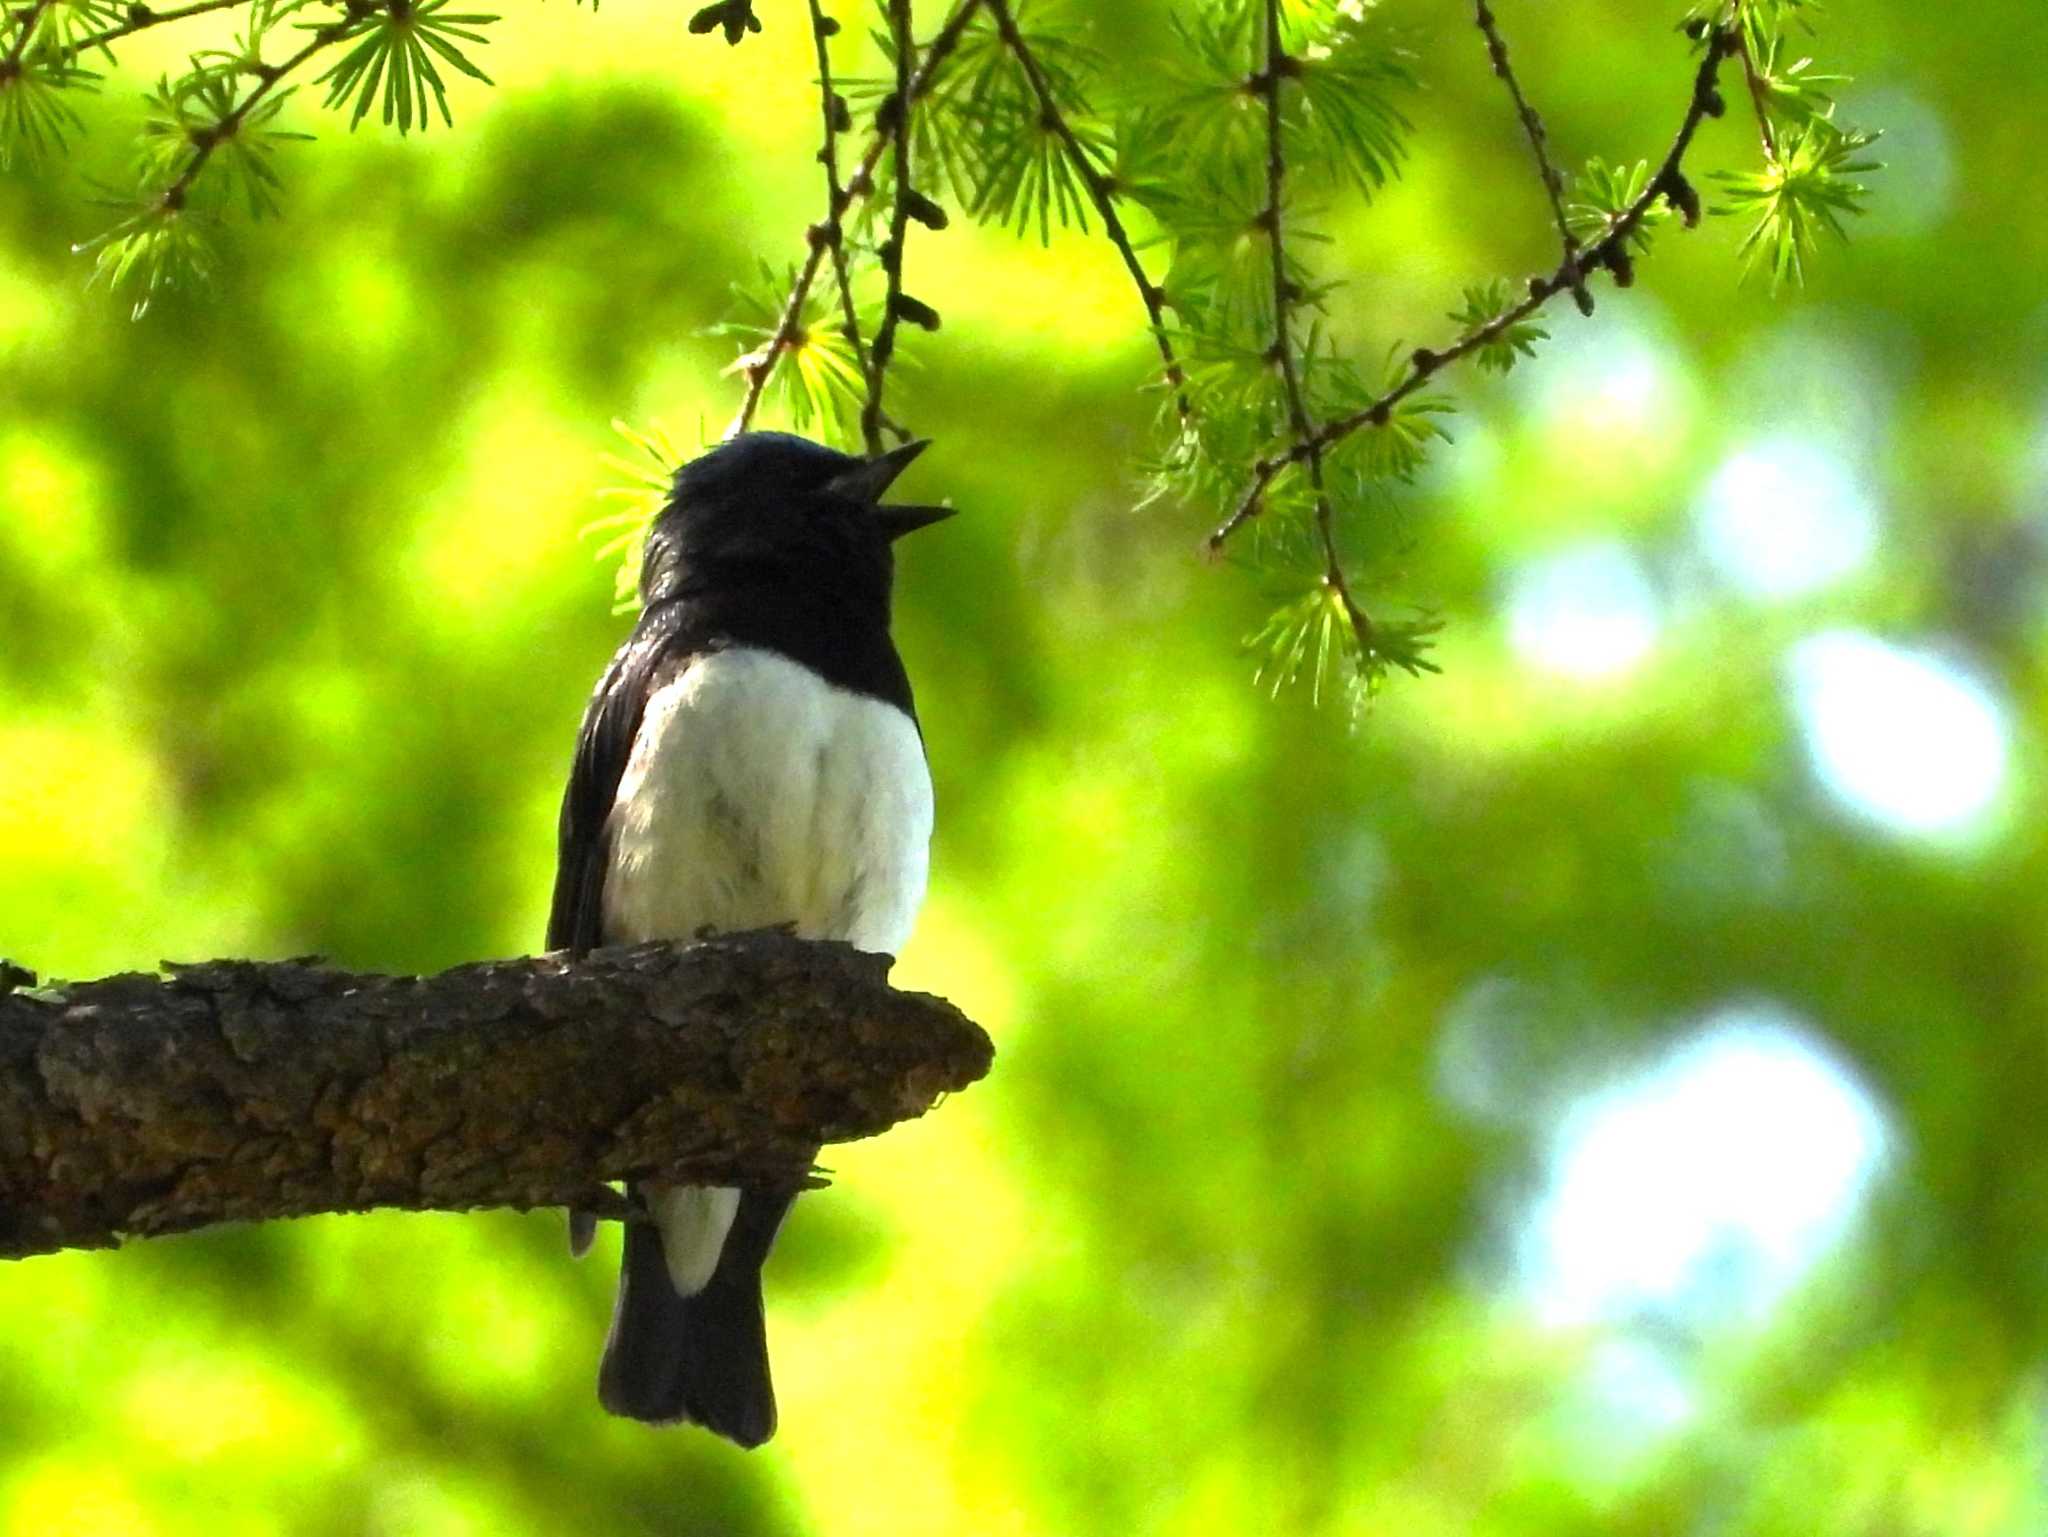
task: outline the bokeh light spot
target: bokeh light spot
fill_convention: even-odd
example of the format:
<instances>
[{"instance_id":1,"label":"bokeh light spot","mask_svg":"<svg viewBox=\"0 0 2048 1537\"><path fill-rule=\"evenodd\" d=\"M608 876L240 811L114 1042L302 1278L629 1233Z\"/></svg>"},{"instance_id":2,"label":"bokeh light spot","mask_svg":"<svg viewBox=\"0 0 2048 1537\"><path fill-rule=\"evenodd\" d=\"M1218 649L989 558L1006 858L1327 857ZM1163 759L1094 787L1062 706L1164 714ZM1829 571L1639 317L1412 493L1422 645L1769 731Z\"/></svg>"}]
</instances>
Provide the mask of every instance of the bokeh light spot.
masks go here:
<instances>
[{"instance_id":1,"label":"bokeh light spot","mask_svg":"<svg viewBox=\"0 0 2048 1537\"><path fill-rule=\"evenodd\" d=\"M1601 541L1544 557L1523 566L1511 579L1507 603L1509 642L1521 659L1544 671L1587 682L1610 678L1630 672L1650 652L1659 631L1658 601L1639 562L1622 544Z\"/></svg>"},{"instance_id":2,"label":"bokeh light spot","mask_svg":"<svg viewBox=\"0 0 2048 1537\"><path fill-rule=\"evenodd\" d=\"M1967 830L1991 809L2005 782L2009 743L2005 709L1990 689L1948 660L1928 652L1895 646L1860 632L1836 631L1810 637L1795 647L1788 662L1792 695L1817 776L1833 796L1868 819L1904 833L1941 834Z\"/></svg>"},{"instance_id":3,"label":"bokeh light spot","mask_svg":"<svg viewBox=\"0 0 2048 1537\"><path fill-rule=\"evenodd\" d=\"M1855 572L1869 560L1876 543L1876 517L1871 504L1838 456L1803 438L1777 438L1740 450L1725 461L1709 482L1696 513L1707 556L1726 579L1746 594L1767 599L1787 599L1822 589Z\"/></svg>"},{"instance_id":4,"label":"bokeh light spot","mask_svg":"<svg viewBox=\"0 0 2048 1537\"><path fill-rule=\"evenodd\" d=\"M1847 1068L1795 1018L1773 1004L1725 1006L1660 1060L1618 1083L1586 1094L1566 1108L1554 1132L1548 1183L1522 1236L1523 1285L1539 1317L1551 1324L1621 1323L1648 1313L1700 1323L1757 1322L1834 1246L1860 1208L1887 1142L1884 1114Z\"/></svg>"},{"instance_id":5,"label":"bokeh light spot","mask_svg":"<svg viewBox=\"0 0 2048 1537\"><path fill-rule=\"evenodd\" d=\"M1615 502L1618 513L1645 505L1644 488L1677 471L1699 411L1699 392L1684 341L1652 305L1633 303L1625 315L1603 306L1592 320L1555 329L1540 369L1517 369L1507 381L1540 431L1542 473L1560 499L1581 510Z\"/></svg>"},{"instance_id":6,"label":"bokeh light spot","mask_svg":"<svg viewBox=\"0 0 2048 1537\"><path fill-rule=\"evenodd\" d=\"M1956 159L1951 131L1941 112L1923 96L1898 88L1884 88L1857 96L1851 121L1882 125L1881 157L1884 163L1883 177L1874 179L1868 217L1870 233L1914 236L1928 233L1947 219L1954 202Z\"/></svg>"}]
</instances>

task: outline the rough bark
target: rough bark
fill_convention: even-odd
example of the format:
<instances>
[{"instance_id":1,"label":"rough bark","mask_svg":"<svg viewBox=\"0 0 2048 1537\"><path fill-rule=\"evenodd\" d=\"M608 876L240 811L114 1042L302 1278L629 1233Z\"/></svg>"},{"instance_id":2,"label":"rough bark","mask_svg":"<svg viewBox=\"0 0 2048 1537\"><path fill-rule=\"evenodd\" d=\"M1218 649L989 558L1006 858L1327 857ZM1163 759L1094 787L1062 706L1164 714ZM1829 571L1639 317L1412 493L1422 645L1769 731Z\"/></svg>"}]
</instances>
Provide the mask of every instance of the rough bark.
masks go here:
<instances>
[{"instance_id":1,"label":"rough bark","mask_svg":"<svg viewBox=\"0 0 2048 1537\"><path fill-rule=\"evenodd\" d=\"M425 979L354 974L304 962L214 961L24 993L0 988L0 1258L95 1246L216 1223L390 1207L445 1210L583 1205L616 1217L625 1205L603 1182L645 1176L700 1183L783 1184L807 1181L819 1145L876 1134L984 1075L993 1057L988 1037L944 1000L889 988L886 959L770 931L675 946L658 944L466 965Z\"/></svg>"}]
</instances>

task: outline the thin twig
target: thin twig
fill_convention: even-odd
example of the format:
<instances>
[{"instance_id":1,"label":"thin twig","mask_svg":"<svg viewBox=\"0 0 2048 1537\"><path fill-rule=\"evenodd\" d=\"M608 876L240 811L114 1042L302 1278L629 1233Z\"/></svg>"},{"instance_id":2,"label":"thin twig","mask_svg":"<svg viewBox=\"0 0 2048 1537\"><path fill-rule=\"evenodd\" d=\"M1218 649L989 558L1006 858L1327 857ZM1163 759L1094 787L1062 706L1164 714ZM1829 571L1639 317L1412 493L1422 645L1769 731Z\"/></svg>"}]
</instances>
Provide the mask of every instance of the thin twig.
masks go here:
<instances>
[{"instance_id":1,"label":"thin twig","mask_svg":"<svg viewBox=\"0 0 2048 1537\"><path fill-rule=\"evenodd\" d=\"M1298 292L1287 271L1283 214L1286 168L1281 96L1284 80L1299 70L1299 63L1285 52L1278 0L1265 0L1266 53L1263 67L1251 80L1264 97L1267 139L1267 203L1258 220L1268 237L1273 294L1274 336L1270 357L1283 381L1294 448L1305 457L1314 501L1314 518L1325 567L1323 583L1339 599L1350 627L1362 648L1371 649L1372 625L1352 596L1336 543L1334 510L1324 482L1322 451L1301 383L1301 371L1295 355L1291 311Z\"/></svg>"},{"instance_id":2,"label":"thin twig","mask_svg":"<svg viewBox=\"0 0 2048 1537\"><path fill-rule=\"evenodd\" d=\"M748 429L757 410L766 385L782 353L789 349L796 339L803 306L825 257L825 246L813 243L788 295L774 331L766 343L743 360L740 369L747 382L741 405L725 434L728 438ZM914 101L927 94L984 0L959 0L955 10L926 48L909 93ZM842 188L840 204L833 212L835 222L842 222L855 201L872 191L873 175L890 140L879 130L870 140L855 171Z\"/></svg>"},{"instance_id":3,"label":"thin twig","mask_svg":"<svg viewBox=\"0 0 2048 1537\"><path fill-rule=\"evenodd\" d=\"M863 375L868 368L867 355L860 330L844 248L844 232L839 210L847 203L839 176L837 146L840 116L845 110L843 100L834 92L827 40L838 28L825 17L819 0L809 0L818 72L824 138L819 158L825 170L828 192L827 217L823 224L813 227L810 239L825 241L833 267L845 332Z\"/></svg>"},{"instance_id":4,"label":"thin twig","mask_svg":"<svg viewBox=\"0 0 2048 1537\"><path fill-rule=\"evenodd\" d=\"M1546 130L1540 117L1523 92L1510 61L1506 43L1487 0L1476 0L1475 21L1484 37L1494 73L1504 83L1523 126L1551 207L1566 263L1576 261L1580 243L1570 228L1563 199L1564 179L1550 157ZM1583 315L1592 314L1592 300L1584 285L1582 268L1578 280L1572 286L1577 305Z\"/></svg>"},{"instance_id":5,"label":"thin twig","mask_svg":"<svg viewBox=\"0 0 2048 1537\"><path fill-rule=\"evenodd\" d=\"M1777 148L1774 132L1769 120L1766 83L1754 60L1747 35L1738 32L1737 48L1743 67L1756 123L1767 160L1774 163L1777 159Z\"/></svg>"},{"instance_id":6,"label":"thin twig","mask_svg":"<svg viewBox=\"0 0 2048 1537\"><path fill-rule=\"evenodd\" d=\"M903 304L902 272L913 187L911 176L910 137L914 43L911 21L911 0L888 0L888 15L895 58L895 91L884 103L880 113L890 137L893 154L893 196L888 236L879 256L887 281L883 314L868 362L866 399L861 419L864 444L870 457L881 452L883 396Z\"/></svg>"},{"instance_id":7,"label":"thin twig","mask_svg":"<svg viewBox=\"0 0 2048 1537\"><path fill-rule=\"evenodd\" d=\"M1703 118L1720 116L1726 107L1716 85L1720 64L1740 46L1732 30L1719 26L1707 33L1705 53L1695 73L1689 106L1667 153L1640 195L1612 219L1604 235L1583 249L1576 264L1562 262L1554 272L1530 279L1527 298L1440 350L1417 349L1403 378L1365 407L1323 424L1307 442L1300 441L1255 463L1251 482L1233 512L1206 540L1213 553L1261 509L1264 496L1275 477L1290 464L1302 462L1363 427L1386 425L1394 406L1426 384L1435 374L1480 348L1539 310L1551 297L1569 288L1574 267L1587 271L1605 266L1619 278L1630 267L1625 245L1654 203L1670 197L1682 210L1693 194L1682 172L1682 161Z\"/></svg>"},{"instance_id":8,"label":"thin twig","mask_svg":"<svg viewBox=\"0 0 2048 1537\"><path fill-rule=\"evenodd\" d=\"M1163 376L1175 393L1177 411L1183 424L1194 415L1186 389L1185 373L1175 353L1165 324L1165 291L1149 280L1115 208L1112 183L1087 156L1079 139L1060 110L1040 64L1016 24L1009 0L986 0L1003 39L1023 71L1040 105L1041 125L1056 134L1103 221L1106 236L1116 248L1139 291L1161 359Z\"/></svg>"},{"instance_id":9,"label":"thin twig","mask_svg":"<svg viewBox=\"0 0 2048 1537\"><path fill-rule=\"evenodd\" d=\"M133 6L126 22L80 39L66 50L70 56L76 57L93 48L104 48L110 43L143 30L210 12L249 4L252 0L198 0L193 4L169 11L154 11L145 6Z\"/></svg>"},{"instance_id":10,"label":"thin twig","mask_svg":"<svg viewBox=\"0 0 2048 1537\"><path fill-rule=\"evenodd\" d=\"M193 135L194 152L175 178L157 198L159 208L175 213L184 207L190 189L217 147L235 136L252 111L290 74L318 52L347 37L348 20L332 22L316 31L306 45L279 65L266 67L260 82L219 121Z\"/></svg>"}]
</instances>

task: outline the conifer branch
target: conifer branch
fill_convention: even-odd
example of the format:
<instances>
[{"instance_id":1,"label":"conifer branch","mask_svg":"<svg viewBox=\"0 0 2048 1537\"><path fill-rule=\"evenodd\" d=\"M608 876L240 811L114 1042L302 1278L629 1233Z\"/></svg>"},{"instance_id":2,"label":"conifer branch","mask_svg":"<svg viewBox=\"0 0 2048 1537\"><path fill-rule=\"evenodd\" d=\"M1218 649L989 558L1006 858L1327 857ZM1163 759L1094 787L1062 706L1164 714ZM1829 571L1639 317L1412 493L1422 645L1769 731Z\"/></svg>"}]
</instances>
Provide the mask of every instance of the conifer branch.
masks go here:
<instances>
[{"instance_id":1,"label":"conifer branch","mask_svg":"<svg viewBox=\"0 0 2048 1537\"><path fill-rule=\"evenodd\" d=\"M837 138L846 116L846 103L834 90L827 40L839 31L838 22L824 15L820 0L808 0L818 70L823 136L819 159L825 171L828 195L826 220L808 233L811 241L825 240L833 269L847 340L864 375L868 365L867 354L860 329L844 247L844 228L840 213L848 202L839 177Z\"/></svg>"},{"instance_id":2,"label":"conifer branch","mask_svg":"<svg viewBox=\"0 0 2048 1537\"><path fill-rule=\"evenodd\" d=\"M1575 263L1580 243L1569 224L1563 200L1564 179L1549 155L1547 132L1538 113L1526 97L1511 64L1505 40L1487 0L1476 0L1475 20L1485 40L1494 73L1505 84L1537 163L1540 177L1551 206L1565 262ZM1575 301L1582 315L1592 314L1593 302L1580 269L1572 286Z\"/></svg>"},{"instance_id":3,"label":"conifer branch","mask_svg":"<svg viewBox=\"0 0 2048 1537\"><path fill-rule=\"evenodd\" d=\"M1322 451L1304 393L1292 335L1292 311L1297 289L1287 271L1283 211L1286 170L1281 94L1284 81L1299 65L1284 49L1279 0L1265 0L1266 49L1263 67L1251 77L1251 84L1265 99L1267 200L1258 221L1268 240L1273 301L1273 339L1268 359L1281 375L1294 449L1305 457L1314 500L1315 527L1324 563L1323 583L1338 598L1361 647L1369 645L1371 625L1352 597L1336 544L1334 510L1324 483Z\"/></svg>"},{"instance_id":4,"label":"conifer branch","mask_svg":"<svg viewBox=\"0 0 2048 1537\"><path fill-rule=\"evenodd\" d=\"M779 358L794 345L799 333L802 309L826 256L824 245L812 242L782 309L774 332L762 346L740 361L740 370L747 382L742 402L725 435L730 437L748 429ZM954 11L927 47L909 89L912 100L920 99L929 92L984 0L959 0ZM842 189L838 207L833 210L833 222L842 224L852 205L872 191L874 174L891 139L879 129L870 139L855 170Z\"/></svg>"},{"instance_id":5,"label":"conifer branch","mask_svg":"<svg viewBox=\"0 0 2048 1537\"><path fill-rule=\"evenodd\" d=\"M1742 63L1755 121L1767 162L1776 162L1778 155L1775 134L1769 119L1766 83L1755 61L1750 39L1737 23L1736 48Z\"/></svg>"},{"instance_id":6,"label":"conifer branch","mask_svg":"<svg viewBox=\"0 0 2048 1537\"><path fill-rule=\"evenodd\" d=\"M1628 286L1634 274L1626 243L1658 200L1667 198L1693 224L1699 211L1697 197L1682 171L1682 163L1702 120L1726 112L1717 82L1721 63L1740 47L1734 28L1716 25L1706 29L1704 54L1695 72L1688 107L1668 151L1639 194L1610 223L1600 238L1584 247L1577 261L1563 261L1552 273L1530 278L1526 298L1485 323L1469 330L1441 350L1416 348L1402 377L1365 407L1325 423L1309 438L1256 462L1250 483L1229 517L1207 538L1207 548L1215 553L1260 510L1272 481L1289 465L1303 462L1361 428L1385 426L1398 402L1413 394L1439 372L1491 342L1541 309L1556 293L1570 289L1574 272L1606 267L1620 286Z\"/></svg>"},{"instance_id":7,"label":"conifer branch","mask_svg":"<svg viewBox=\"0 0 2048 1537\"><path fill-rule=\"evenodd\" d=\"M1149 279L1115 207L1114 191L1109 178L1090 160L1076 133L1060 109L1039 62L1016 24L1009 0L985 0L1006 45L1019 64L1038 102L1042 125L1055 134L1104 223L1105 234L1117 250L1140 294L1161 359L1162 375L1175 394L1176 409L1183 424L1193 415L1184 373L1165 325L1165 291Z\"/></svg>"},{"instance_id":8,"label":"conifer branch","mask_svg":"<svg viewBox=\"0 0 2048 1537\"><path fill-rule=\"evenodd\" d=\"M912 104L912 59L914 48L910 0L887 0L895 68L895 89L878 110L878 127L889 134L893 168L893 192L888 235L879 256L887 280L883 314L868 362L866 400L860 420L866 452L872 457L882 451L882 412L888 365L893 355L896 334L905 304L902 275L910 210L915 193L911 177L910 127Z\"/></svg>"},{"instance_id":9,"label":"conifer branch","mask_svg":"<svg viewBox=\"0 0 2048 1537\"><path fill-rule=\"evenodd\" d=\"M113 42L142 31L202 14L249 4L252 0L197 0L192 4L168 11L156 11L143 4L130 5L128 21L80 39L65 50L68 57L76 57L94 48L104 49Z\"/></svg>"},{"instance_id":10,"label":"conifer branch","mask_svg":"<svg viewBox=\"0 0 2048 1537\"><path fill-rule=\"evenodd\" d=\"M218 147L233 138L253 111L274 91L283 80L322 50L347 38L349 22L367 8L352 0L348 17L319 28L301 49L276 66L261 65L258 83L224 116L205 129L193 131L193 151L178 173L156 198L156 209L174 215L184 208L191 188Z\"/></svg>"},{"instance_id":11,"label":"conifer branch","mask_svg":"<svg viewBox=\"0 0 2048 1537\"><path fill-rule=\"evenodd\" d=\"M0 83L19 71L28 46L34 36L44 14L55 0L33 0L21 14L20 32L15 37L4 58L0 58Z\"/></svg>"},{"instance_id":12,"label":"conifer branch","mask_svg":"<svg viewBox=\"0 0 2048 1537\"><path fill-rule=\"evenodd\" d=\"M315 32L307 44L280 64L261 66L262 78L218 121L193 132L193 151L156 199L156 212L178 213L215 151L241 131L249 116L283 80L324 47L331 47L349 34L347 20L338 20Z\"/></svg>"}]
</instances>

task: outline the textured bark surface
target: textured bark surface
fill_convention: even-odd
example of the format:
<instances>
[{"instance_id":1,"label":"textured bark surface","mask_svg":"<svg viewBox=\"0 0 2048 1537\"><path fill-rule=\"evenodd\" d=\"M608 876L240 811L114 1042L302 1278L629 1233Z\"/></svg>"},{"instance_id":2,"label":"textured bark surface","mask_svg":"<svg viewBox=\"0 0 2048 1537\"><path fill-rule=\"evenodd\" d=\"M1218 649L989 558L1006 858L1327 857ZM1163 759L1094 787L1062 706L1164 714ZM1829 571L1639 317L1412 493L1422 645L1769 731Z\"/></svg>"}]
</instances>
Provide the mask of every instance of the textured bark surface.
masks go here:
<instances>
[{"instance_id":1,"label":"textured bark surface","mask_svg":"<svg viewBox=\"0 0 2048 1537\"><path fill-rule=\"evenodd\" d=\"M874 1135L984 1075L994 1054L985 1034L944 1000L890 989L885 958L765 931L676 946L658 944L466 965L426 979L354 974L306 963L214 962L0 996L0 1258L94 1246L219 1223L388 1207L446 1210L579 1204L616 1216L624 1204L602 1182L645 1175L699 1183L802 1183L821 1144Z\"/></svg>"}]
</instances>

